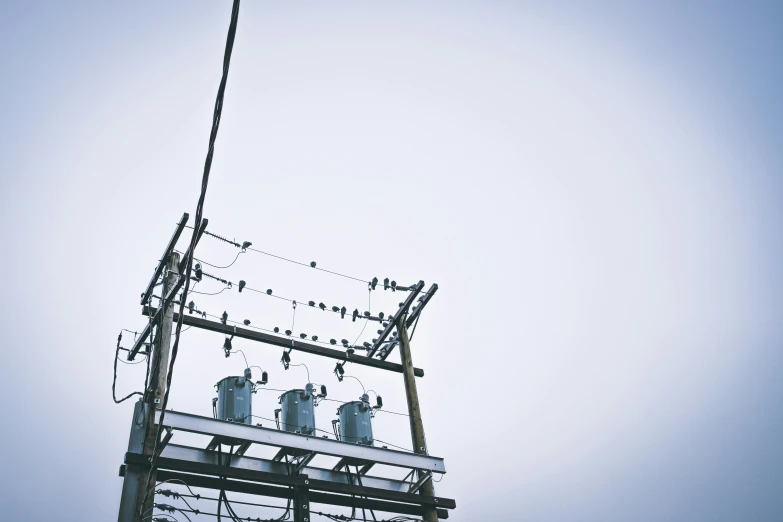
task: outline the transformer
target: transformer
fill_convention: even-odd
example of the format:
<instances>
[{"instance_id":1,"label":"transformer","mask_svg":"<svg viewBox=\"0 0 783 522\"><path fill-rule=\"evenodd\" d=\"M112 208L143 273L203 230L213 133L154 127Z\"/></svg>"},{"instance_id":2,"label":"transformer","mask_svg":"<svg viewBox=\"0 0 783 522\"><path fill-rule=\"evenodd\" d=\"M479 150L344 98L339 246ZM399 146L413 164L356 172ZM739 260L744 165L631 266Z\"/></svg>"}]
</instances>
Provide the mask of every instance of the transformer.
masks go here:
<instances>
[{"instance_id":1,"label":"transformer","mask_svg":"<svg viewBox=\"0 0 783 522\"><path fill-rule=\"evenodd\" d=\"M315 433L314 396L313 385L308 383L305 390L296 389L285 392L279 398L279 402L281 406L282 419L280 421L280 428L285 431L310 435Z\"/></svg>"},{"instance_id":2,"label":"transformer","mask_svg":"<svg viewBox=\"0 0 783 522\"><path fill-rule=\"evenodd\" d=\"M247 424L252 424L252 395L254 387L252 381L245 377L231 376L223 379L216 384L218 395L216 402L215 417L221 420Z\"/></svg>"},{"instance_id":3,"label":"transformer","mask_svg":"<svg viewBox=\"0 0 783 522\"><path fill-rule=\"evenodd\" d=\"M371 420L372 408L369 403L369 397L365 394L363 394L360 401L355 401L342 404L337 411L339 417L340 431L340 438L342 441L366 445L373 445L373 438Z\"/></svg>"}]
</instances>

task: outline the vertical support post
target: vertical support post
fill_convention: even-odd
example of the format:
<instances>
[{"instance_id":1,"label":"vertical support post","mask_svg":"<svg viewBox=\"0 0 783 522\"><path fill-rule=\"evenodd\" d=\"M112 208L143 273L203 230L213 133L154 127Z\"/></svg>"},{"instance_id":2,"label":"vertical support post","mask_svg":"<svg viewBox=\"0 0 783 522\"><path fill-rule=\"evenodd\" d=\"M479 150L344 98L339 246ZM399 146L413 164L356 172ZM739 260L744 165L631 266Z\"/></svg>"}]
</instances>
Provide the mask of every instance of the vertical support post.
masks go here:
<instances>
[{"instance_id":1,"label":"vertical support post","mask_svg":"<svg viewBox=\"0 0 783 522\"><path fill-rule=\"evenodd\" d=\"M137 513L135 510L137 507L141 481L145 471L141 466L129 464L127 464L123 481L123 485L118 518L118 522L133 522L138 519ZM139 453L143 451L143 445L145 434L145 424L147 420L147 404L140 398L135 405L128 446L128 452Z\"/></svg>"},{"instance_id":2,"label":"vertical support post","mask_svg":"<svg viewBox=\"0 0 783 522\"><path fill-rule=\"evenodd\" d=\"M294 502L294 522L310 522L311 518L310 513L309 488L309 480L307 475L299 475L303 480L303 485L294 486L293 504Z\"/></svg>"},{"instance_id":3,"label":"vertical support post","mask_svg":"<svg viewBox=\"0 0 783 522\"><path fill-rule=\"evenodd\" d=\"M152 350L150 364L149 387L147 391L147 396L152 404L147 410L146 429L143 450L143 454L151 457L155 446L158 432L154 421L155 411L161 408L167 380L173 323L174 309L174 299L172 299L161 319L161 323L156 330L156 335ZM167 271L163 281L162 295L164 299L179 280L179 263L180 257L178 253L172 252L169 257L167 264ZM151 486L147 481L147 473L140 480L140 489L136 505L136 513L150 513L154 503L154 495L145 494ZM155 481L155 474L154 470L149 476L153 488Z\"/></svg>"},{"instance_id":4,"label":"vertical support post","mask_svg":"<svg viewBox=\"0 0 783 522\"><path fill-rule=\"evenodd\" d=\"M397 326L400 342L400 351L409 416L414 453L427 454L427 449L417 390L405 317L402 313L398 319ZM418 492L425 496L434 496L434 487L431 479L427 479ZM438 517L435 508L426 508L423 519L428 522L438 522ZM417 470L417 474L421 475L421 471Z\"/></svg>"}]
</instances>

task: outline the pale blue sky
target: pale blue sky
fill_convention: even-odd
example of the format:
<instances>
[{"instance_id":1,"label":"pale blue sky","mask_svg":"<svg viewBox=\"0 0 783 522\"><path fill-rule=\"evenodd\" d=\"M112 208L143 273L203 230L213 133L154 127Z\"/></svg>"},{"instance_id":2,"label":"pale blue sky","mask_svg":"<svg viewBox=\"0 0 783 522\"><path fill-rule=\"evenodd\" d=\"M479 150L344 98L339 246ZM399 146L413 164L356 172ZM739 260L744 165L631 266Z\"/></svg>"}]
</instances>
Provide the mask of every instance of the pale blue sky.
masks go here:
<instances>
[{"instance_id":1,"label":"pale blue sky","mask_svg":"<svg viewBox=\"0 0 783 522\"><path fill-rule=\"evenodd\" d=\"M445 458L449 472L437 487L438 494L458 499L452 520L601 521L783 520L783 367L781 313L783 118L783 10L779 3L737 2L464 3L245 3L242 10L205 212L212 230L279 254L362 276L438 283L441 289L423 316L413 342L415 364L426 370L419 387L430 451ZM121 482L116 473L125 452L132 405L114 406L110 393L113 346L120 328L142 329L137 299L181 212L194 213L230 10L230 2L66 3L4 2L1 7L0 150L0 270L5 279L0 325L4 333L3 469L0 508L7 520L109 520L116 516ZM185 331L171 399L172 408L209 416L214 381L242 370L239 359L222 357L220 335ZM249 254L222 275L293 296L361 307L368 297L362 286ZM257 296L233 293L196 298L200 307L270 327L290 322L290 308ZM253 363L268 368L274 388L302 386L303 374L281 370L277 348L239 343ZM405 408L401 378L385 372L352 368L396 412ZM357 336L357 325L301 311L296 328L325 338ZM354 398L356 385L335 382L329 362L297 355L337 398ZM410 436L404 419L378 415L375 436L404 445ZM234 257L232 248L206 239L197 254L219 264ZM120 367L118 393L141 387L140 367ZM393 310L400 296L376 293L372 310ZM275 397L258 395L255 411L271 414ZM329 407L318 410L318 426L327 428L335 414Z\"/></svg>"}]
</instances>

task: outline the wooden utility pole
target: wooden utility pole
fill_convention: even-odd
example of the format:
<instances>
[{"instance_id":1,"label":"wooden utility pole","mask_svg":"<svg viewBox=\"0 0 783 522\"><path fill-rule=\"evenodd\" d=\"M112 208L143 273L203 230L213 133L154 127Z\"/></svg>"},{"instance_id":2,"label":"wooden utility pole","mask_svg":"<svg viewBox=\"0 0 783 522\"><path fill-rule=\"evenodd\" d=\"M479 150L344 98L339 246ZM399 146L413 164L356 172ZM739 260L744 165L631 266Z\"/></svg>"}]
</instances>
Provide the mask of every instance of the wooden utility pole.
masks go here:
<instances>
[{"instance_id":1,"label":"wooden utility pole","mask_svg":"<svg viewBox=\"0 0 783 522\"><path fill-rule=\"evenodd\" d=\"M158 327L156 338L151 350L149 385L147 392L150 402L146 411L146 432L143 449L143 454L152 457L158 433L155 423L155 412L162 407L163 397L166 390L174 312L174 299L172 299L161 319L161 323ZM137 501L137 513L151 512L154 502L154 495L147 495L148 488L150 483L154 485L156 478L155 470L152 470L147 483L147 472L142 475ZM167 274L163 280L162 296L164 299L179 280L179 265L180 257L178 253L171 251L167 265Z\"/></svg>"},{"instance_id":2,"label":"wooden utility pole","mask_svg":"<svg viewBox=\"0 0 783 522\"><path fill-rule=\"evenodd\" d=\"M400 342L400 351L409 416L413 448L415 453L426 454L427 450L413 367L411 352L404 313L399 315L397 326ZM431 479L427 479L421 487L419 491L421 495L434 497L434 487ZM425 511L424 520L428 522L438 522L438 517L435 508L430 508Z\"/></svg>"}]
</instances>

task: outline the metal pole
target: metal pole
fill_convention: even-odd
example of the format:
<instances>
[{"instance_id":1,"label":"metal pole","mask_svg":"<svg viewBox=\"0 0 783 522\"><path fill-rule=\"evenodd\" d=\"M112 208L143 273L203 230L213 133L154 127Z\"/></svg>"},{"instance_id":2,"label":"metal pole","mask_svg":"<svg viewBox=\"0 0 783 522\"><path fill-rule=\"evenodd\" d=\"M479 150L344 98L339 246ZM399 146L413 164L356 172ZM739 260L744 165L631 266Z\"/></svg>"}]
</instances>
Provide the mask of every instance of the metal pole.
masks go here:
<instances>
[{"instance_id":1,"label":"metal pole","mask_svg":"<svg viewBox=\"0 0 783 522\"><path fill-rule=\"evenodd\" d=\"M413 447L415 453L427 454L427 450L416 385L409 341L405 320L405 316L401 314L397 323L397 328L400 340L400 351L409 416ZM425 481L419 491L420 495L434 497L434 487L431 479ZM438 517L435 508L427 508L423 517L426 522L438 522ZM416 471L421 475L422 471Z\"/></svg>"},{"instance_id":2,"label":"metal pole","mask_svg":"<svg viewBox=\"0 0 783 522\"><path fill-rule=\"evenodd\" d=\"M152 456L158 432L155 422L155 410L161 408L166 385L168 371L174 311L174 300L172 300L162 317L157 333L153 349L151 354L149 384L147 396L154 407L147 408L146 431L143 449L144 455ZM179 280L179 263L180 257L178 253L172 252L169 256L167 267L167 273L163 281L162 296L166 296ZM146 472L141 479L141 485L136 503L137 513L144 513L151 514L151 510L154 504L154 494L147 495L149 485ZM156 478L154 469L150 475L150 482L154 485Z\"/></svg>"}]
</instances>

